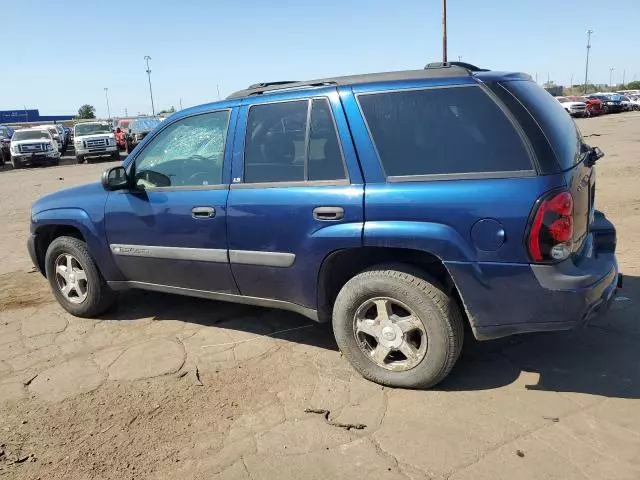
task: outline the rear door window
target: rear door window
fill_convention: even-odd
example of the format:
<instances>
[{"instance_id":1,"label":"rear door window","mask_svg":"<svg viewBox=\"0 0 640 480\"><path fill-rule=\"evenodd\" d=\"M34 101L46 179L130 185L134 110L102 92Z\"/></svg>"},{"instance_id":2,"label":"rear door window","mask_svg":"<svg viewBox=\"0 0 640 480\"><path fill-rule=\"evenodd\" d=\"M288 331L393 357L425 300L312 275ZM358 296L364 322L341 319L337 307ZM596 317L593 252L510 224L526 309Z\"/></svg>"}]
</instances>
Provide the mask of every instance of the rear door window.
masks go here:
<instances>
[{"instance_id":1,"label":"rear door window","mask_svg":"<svg viewBox=\"0 0 640 480\"><path fill-rule=\"evenodd\" d=\"M532 165L529 153L518 132L502 110L480 87L473 86L437 88L365 94L358 95L358 99L387 177L430 175L449 175L531 171Z\"/></svg>"},{"instance_id":2,"label":"rear door window","mask_svg":"<svg viewBox=\"0 0 640 480\"><path fill-rule=\"evenodd\" d=\"M581 136L573 120L551 95L533 81L519 80L504 82L503 86L517 98L527 109L537 122L547 138L560 164L562 171L572 168L580 159Z\"/></svg>"},{"instance_id":3,"label":"rear door window","mask_svg":"<svg viewBox=\"0 0 640 480\"><path fill-rule=\"evenodd\" d=\"M343 180L346 176L342 154L329 102L325 97L311 100L301 100L258 105L252 106L249 111L244 158L244 183L296 182Z\"/></svg>"}]
</instances>

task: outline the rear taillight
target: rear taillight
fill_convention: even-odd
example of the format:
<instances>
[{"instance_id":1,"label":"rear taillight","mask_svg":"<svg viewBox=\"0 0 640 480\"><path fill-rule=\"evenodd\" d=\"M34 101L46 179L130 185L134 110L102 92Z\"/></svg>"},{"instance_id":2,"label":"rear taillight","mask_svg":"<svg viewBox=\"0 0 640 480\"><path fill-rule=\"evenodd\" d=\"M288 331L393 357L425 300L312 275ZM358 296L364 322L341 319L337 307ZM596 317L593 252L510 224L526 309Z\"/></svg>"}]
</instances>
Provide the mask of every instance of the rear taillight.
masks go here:
<instances>
[{"instance_id":1,"label":"rear taillight","mask_svg":"<svg viewBox=\"0 0 640 480\"><path fill-rule=\"evenodd\" d=\"M573 232L573 199L571 193L565 192L556 193L543 199L539 203L529 230L528 243L528 249L532 260L538 262L562 260L568 257L571 252Z\"/></svg>"}]
</instances>

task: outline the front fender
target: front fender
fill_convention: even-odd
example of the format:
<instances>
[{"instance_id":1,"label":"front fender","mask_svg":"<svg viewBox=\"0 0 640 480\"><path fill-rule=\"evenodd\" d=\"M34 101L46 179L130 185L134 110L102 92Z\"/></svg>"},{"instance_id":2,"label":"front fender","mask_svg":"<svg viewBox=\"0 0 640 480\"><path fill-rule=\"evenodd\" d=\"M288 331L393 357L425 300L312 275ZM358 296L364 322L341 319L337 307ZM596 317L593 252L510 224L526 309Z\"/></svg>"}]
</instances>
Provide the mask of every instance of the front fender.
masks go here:
<instances>
[{"instance_id":1,"label":"front fender","mask_svg":"<svg viewBox=\"0 0 640 480\"><path fill-rule=\"evenodd\" d=\"M89 253L95 261L105 280L122 280L122 275L113 261L106 239L104 228L104 217L97 219L92 219L84 209L72 207L44 210L32 215L31 222L31 233L37 236L44 229L50 226L71 227L76 228L81 234L86 242Z\"/></svg>"}]
</instances>

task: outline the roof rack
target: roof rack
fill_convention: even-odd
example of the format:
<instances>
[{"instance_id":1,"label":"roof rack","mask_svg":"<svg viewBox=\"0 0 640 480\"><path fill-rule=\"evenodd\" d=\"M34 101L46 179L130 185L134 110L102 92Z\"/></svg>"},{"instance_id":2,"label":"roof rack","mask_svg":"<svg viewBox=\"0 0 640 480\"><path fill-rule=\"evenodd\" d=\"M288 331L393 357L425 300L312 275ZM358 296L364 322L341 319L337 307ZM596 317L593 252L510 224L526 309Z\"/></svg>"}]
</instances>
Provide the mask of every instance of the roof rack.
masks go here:
<instances>
[{"instance_id":1,"label":"roof rack","mask_svg":"<svg viewBox=\"0 0 640 480\"><path fill-rule=\"evenodd\" d=\"M234 99L263 94L273 91L278 91L290 89L310 87L351 85L390 81L415 80L442 77L451 77L468 76L472 74L470 69L450 64L435 66L419 70L412 70L355 75L322 79L298 82L288 82L284 81L255 84L246 89L235 92L228 96L227 99Z\"/></svg>"},{"instance_id":2,"label":"roof rack","mask_svg":"<svg viewBox=\"0 0 640 480\"><path fill-rule=\"evenodd\" d=\"M438 68L443 68L453 66L463 68L471 72L480 72L489 71L489 69L485 69L481 68L469 63L463 62L457 62L435 62L429 63L423 68L427 69Z\"/></svg>"},{"instance_id":3,"label":"roof rack","mask_svg":"<svg viewBox=\"0 0 640 480\"><path fill-rule=\"evenodd\" d=\"M264 88L272 86L280 86L294 83L298 83L300 81L276 81L274 82L265 82L253 84L248 87L247 86L247 90L257 89Z\"/></svg>"}]
</instances>

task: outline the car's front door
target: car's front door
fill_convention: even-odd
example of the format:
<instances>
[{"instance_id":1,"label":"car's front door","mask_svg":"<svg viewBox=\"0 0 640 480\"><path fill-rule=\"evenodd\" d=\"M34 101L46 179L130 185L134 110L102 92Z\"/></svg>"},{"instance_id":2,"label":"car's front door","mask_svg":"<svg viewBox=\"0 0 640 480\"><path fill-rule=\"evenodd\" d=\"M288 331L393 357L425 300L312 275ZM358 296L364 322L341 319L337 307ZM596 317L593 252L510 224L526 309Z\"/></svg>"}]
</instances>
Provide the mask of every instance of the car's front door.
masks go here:
<instances>
[{"instance_id":1,"label":"car's front door","mask_svg":"<svg viewBox=\"0 0 640 480\"><path fill-rule=\"evenodd\" d=\"M360 247L362 243L364 186L341 103L334 87L315 90L311 97L308 92L293 92L282 95L277 99L250 99L240 112L234 146L233 180L228 203L229 256L234 277L243 295L287 301L315 310L317 306L316 290L320 266L326 257L337 250Z\"/></svg>"},{"instance_id":2,"label":"car's front door","mask_svg":"<svg viewBox=\"0 0 640 480\"><path fill-rule=\"evenodd\" d=\"M116 191L109 195L105 210L105 226L112 256L127 281L199 290L236 293L237 288L232 276L228 260L226 204L229 190L231 149L224 146L230 145L237 112L230 108L180 118L163 127L142 149L127 167L133 181L131 190Z\"/></svg>"}]
</instances>

